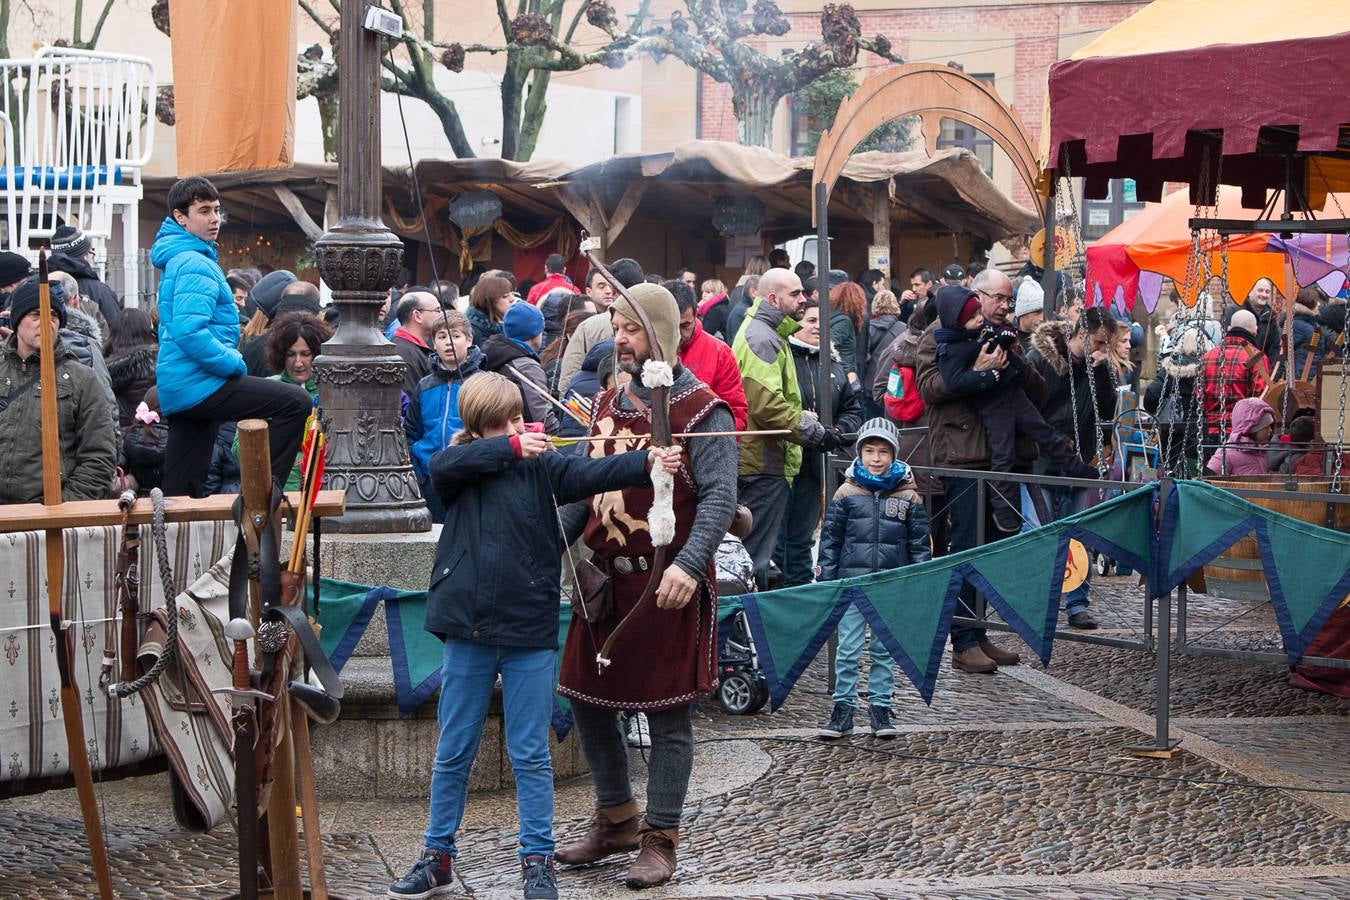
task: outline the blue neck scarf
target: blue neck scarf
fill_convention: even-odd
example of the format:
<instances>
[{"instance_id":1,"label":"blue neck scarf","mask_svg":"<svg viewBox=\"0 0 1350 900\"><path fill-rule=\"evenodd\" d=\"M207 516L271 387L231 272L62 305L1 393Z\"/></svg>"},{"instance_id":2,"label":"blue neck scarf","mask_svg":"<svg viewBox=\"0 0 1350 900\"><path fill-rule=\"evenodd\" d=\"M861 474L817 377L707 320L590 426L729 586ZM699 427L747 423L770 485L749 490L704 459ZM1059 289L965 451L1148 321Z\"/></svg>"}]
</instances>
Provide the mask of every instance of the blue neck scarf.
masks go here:
<instances>
[{"instance_id":1,"label":"blue neck scarf","mask_svg":"<svg viewBox=\"0 0 1350 900\"><path fill-rule=\"evenodd\" d=\"M851 473L852 479L860 486L871 491L892 491L909 477L909 470L907 465L899 460L893 461L889 469L883 475L874 475L865 468L861 459L857 457L854 461Z\"/></svg>"}]
</instances>

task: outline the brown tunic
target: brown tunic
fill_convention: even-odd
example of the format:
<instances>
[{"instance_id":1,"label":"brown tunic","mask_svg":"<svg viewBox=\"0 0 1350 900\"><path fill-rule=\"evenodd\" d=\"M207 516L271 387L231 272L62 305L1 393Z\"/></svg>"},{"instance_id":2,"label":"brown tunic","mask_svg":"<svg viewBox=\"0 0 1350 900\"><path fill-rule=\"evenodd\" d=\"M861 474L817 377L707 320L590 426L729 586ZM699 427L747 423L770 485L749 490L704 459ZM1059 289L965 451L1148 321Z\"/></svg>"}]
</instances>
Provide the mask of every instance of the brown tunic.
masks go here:
<instances>
[{"instance_id":1,"label":"brown tunic","mask_svg":"<svg viewBox=\"0 0 1350 900\"><path fill-rule=\"evenodd\" d=\"M569 628L560 675L559 693L573 700L605 708L642 711L659 710L687 704L716 688L716 575L711 561L692 600L680 610L659 609L651 597L610 649L611 664L600 674L596 661L598 650L621 620L633 609L652 576L654 549L646 522L655 492L649 487L608 492L594 497L582 539L594 553L594 563L613 578L614 612L606 621L591 625L574 615ZM601 394L594 407L591 435L613 435L613 439L589 444L591 457L649 447L651 425L646 411L619 408L614 390ZM692 431L715 408L726 404L701 384L671 397L670 418L673 433ZM698 499L697 486L687 466L682 466L674 478L675 539L665 552L668 567L690 534ZM613 564L617 556L640 560L627 574Z\"/></svg>"}]
</instances>

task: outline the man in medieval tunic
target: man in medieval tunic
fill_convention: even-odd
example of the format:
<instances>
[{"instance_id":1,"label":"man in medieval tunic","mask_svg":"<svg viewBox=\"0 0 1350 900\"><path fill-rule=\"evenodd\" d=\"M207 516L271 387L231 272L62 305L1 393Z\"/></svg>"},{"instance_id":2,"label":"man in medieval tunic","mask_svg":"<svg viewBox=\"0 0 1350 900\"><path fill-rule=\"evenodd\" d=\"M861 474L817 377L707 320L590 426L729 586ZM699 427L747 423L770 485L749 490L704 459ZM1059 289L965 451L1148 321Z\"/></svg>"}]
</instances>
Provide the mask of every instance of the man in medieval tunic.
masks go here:
<instances>
[{"instance_id":1,"label":"man in medieval tunic","mask_svg":"<svg viewBox=\"0 0 1350 900\"><path fill-rule=\"evenodd\" d=\"M655 487L608 492L564 511L569 538L580 532L600 569L612 578L613 612L593 624L574 614L565 647L558 691L571 700L576 727L596 795L596 816L587 834L578 842L557 850L559 863L586 865L613 854L640 850L625 876L629 888L649 887L667 882L675 871L679 826L693 762L692 702L716 688L716 580L713 559L735 512L737 451L733 436L683 438L684 464L664 499ZM642 381L653 338L673 368L668 415L672 433L732 432L734 419L726 404L678 362L679 332L677 303L665 288L644 282L630 291L650 321L655 335L648 333L627 298L617 298L611 308L619 366L632 380L600 394L593 404L591 435L612 438L588 444L591 455L600 455L647 447L652 433L652 392ZM652 741L645 812L640 812L630 784L626 739L620 712L646 712ZM674 506L674 537L665 548L656 548L649 520L659 521L661 500ZM603 648L607 664L597 660Z\"/></svg>"}]
</instances>

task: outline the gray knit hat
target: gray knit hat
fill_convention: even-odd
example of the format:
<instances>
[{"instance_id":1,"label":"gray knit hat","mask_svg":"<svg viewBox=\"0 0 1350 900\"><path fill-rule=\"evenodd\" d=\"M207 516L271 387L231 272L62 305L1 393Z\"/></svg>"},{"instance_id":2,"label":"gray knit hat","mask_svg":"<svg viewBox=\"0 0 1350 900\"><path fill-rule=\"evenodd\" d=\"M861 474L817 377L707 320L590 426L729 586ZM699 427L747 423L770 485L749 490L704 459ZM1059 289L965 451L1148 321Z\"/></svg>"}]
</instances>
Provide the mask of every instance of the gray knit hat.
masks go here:
<instances>
[{"instance_id":1,"label":"gray knit hat","mask_svg":"<svg viewBox=\"0 0 1350 900\"><path fill-rule=\"evenodd\" d=\"M888 419L883 417L875 417L864 422L857 433L854 448L856 454L860 454L862 443L869 439L879 439L889 443L898 458L899 452L899 437L896 425Z\"/></svg>"}]
</instances>

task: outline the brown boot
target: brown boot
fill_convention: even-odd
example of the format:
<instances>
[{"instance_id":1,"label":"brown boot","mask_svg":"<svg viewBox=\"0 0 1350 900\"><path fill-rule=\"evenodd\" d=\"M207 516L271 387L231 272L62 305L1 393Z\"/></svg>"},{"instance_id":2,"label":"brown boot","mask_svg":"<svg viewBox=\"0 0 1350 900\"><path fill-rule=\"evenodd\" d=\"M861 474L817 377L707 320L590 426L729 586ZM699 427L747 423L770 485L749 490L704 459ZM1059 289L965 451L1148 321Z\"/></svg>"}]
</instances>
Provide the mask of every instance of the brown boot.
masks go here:
<instances>
[{"instance_id":1,"label":"brown boot","mask_svg":"<svg viewBox=\"0 0 1350 900\"><path fill-rule=\"evenodd\" d=\"M979 649L990 659L1000 666L1016 665L1020 663L1020 655L1014 651L1006 650L987 640L979 643Z\"/></svg>"},{"instance_id":2,"label":"brown boot","mask_svg":"<svg viewBox=\"0 0 1350 900\"><path fill-rule=\"evenodd\" d=\"M979 645L960 652L953 651L952 658L952 665L955 670L971 673L982 674L991 674L997 671L997 663L983 652Z\"/></svg>"},{"instance_id":3,"label":"brown boot","mask_svg":"<svg viewBox=\"0 0 1350 900\"><path fill-rule=\"evenodd\" d=\"M640 852L626 873L625 882L629 888L637 889L661 885L670 880L676 870L676 850L680 829L654 829L644 820L639 831Z\"/></svg>"},{"instance_id":4,"label":"brown boot","mask_svg":"<svg viewBox=\"0 0 1350 900\"><path fill-rule=\"evenodd\" d=\"M597 809L590 829L581 840L568 846L557 849L554 856L558 863L569 865L582 865L596 862L610 855L638 849L639 821L638 809L635 799L618 806Z\"/></svg>"}]
</instances>

